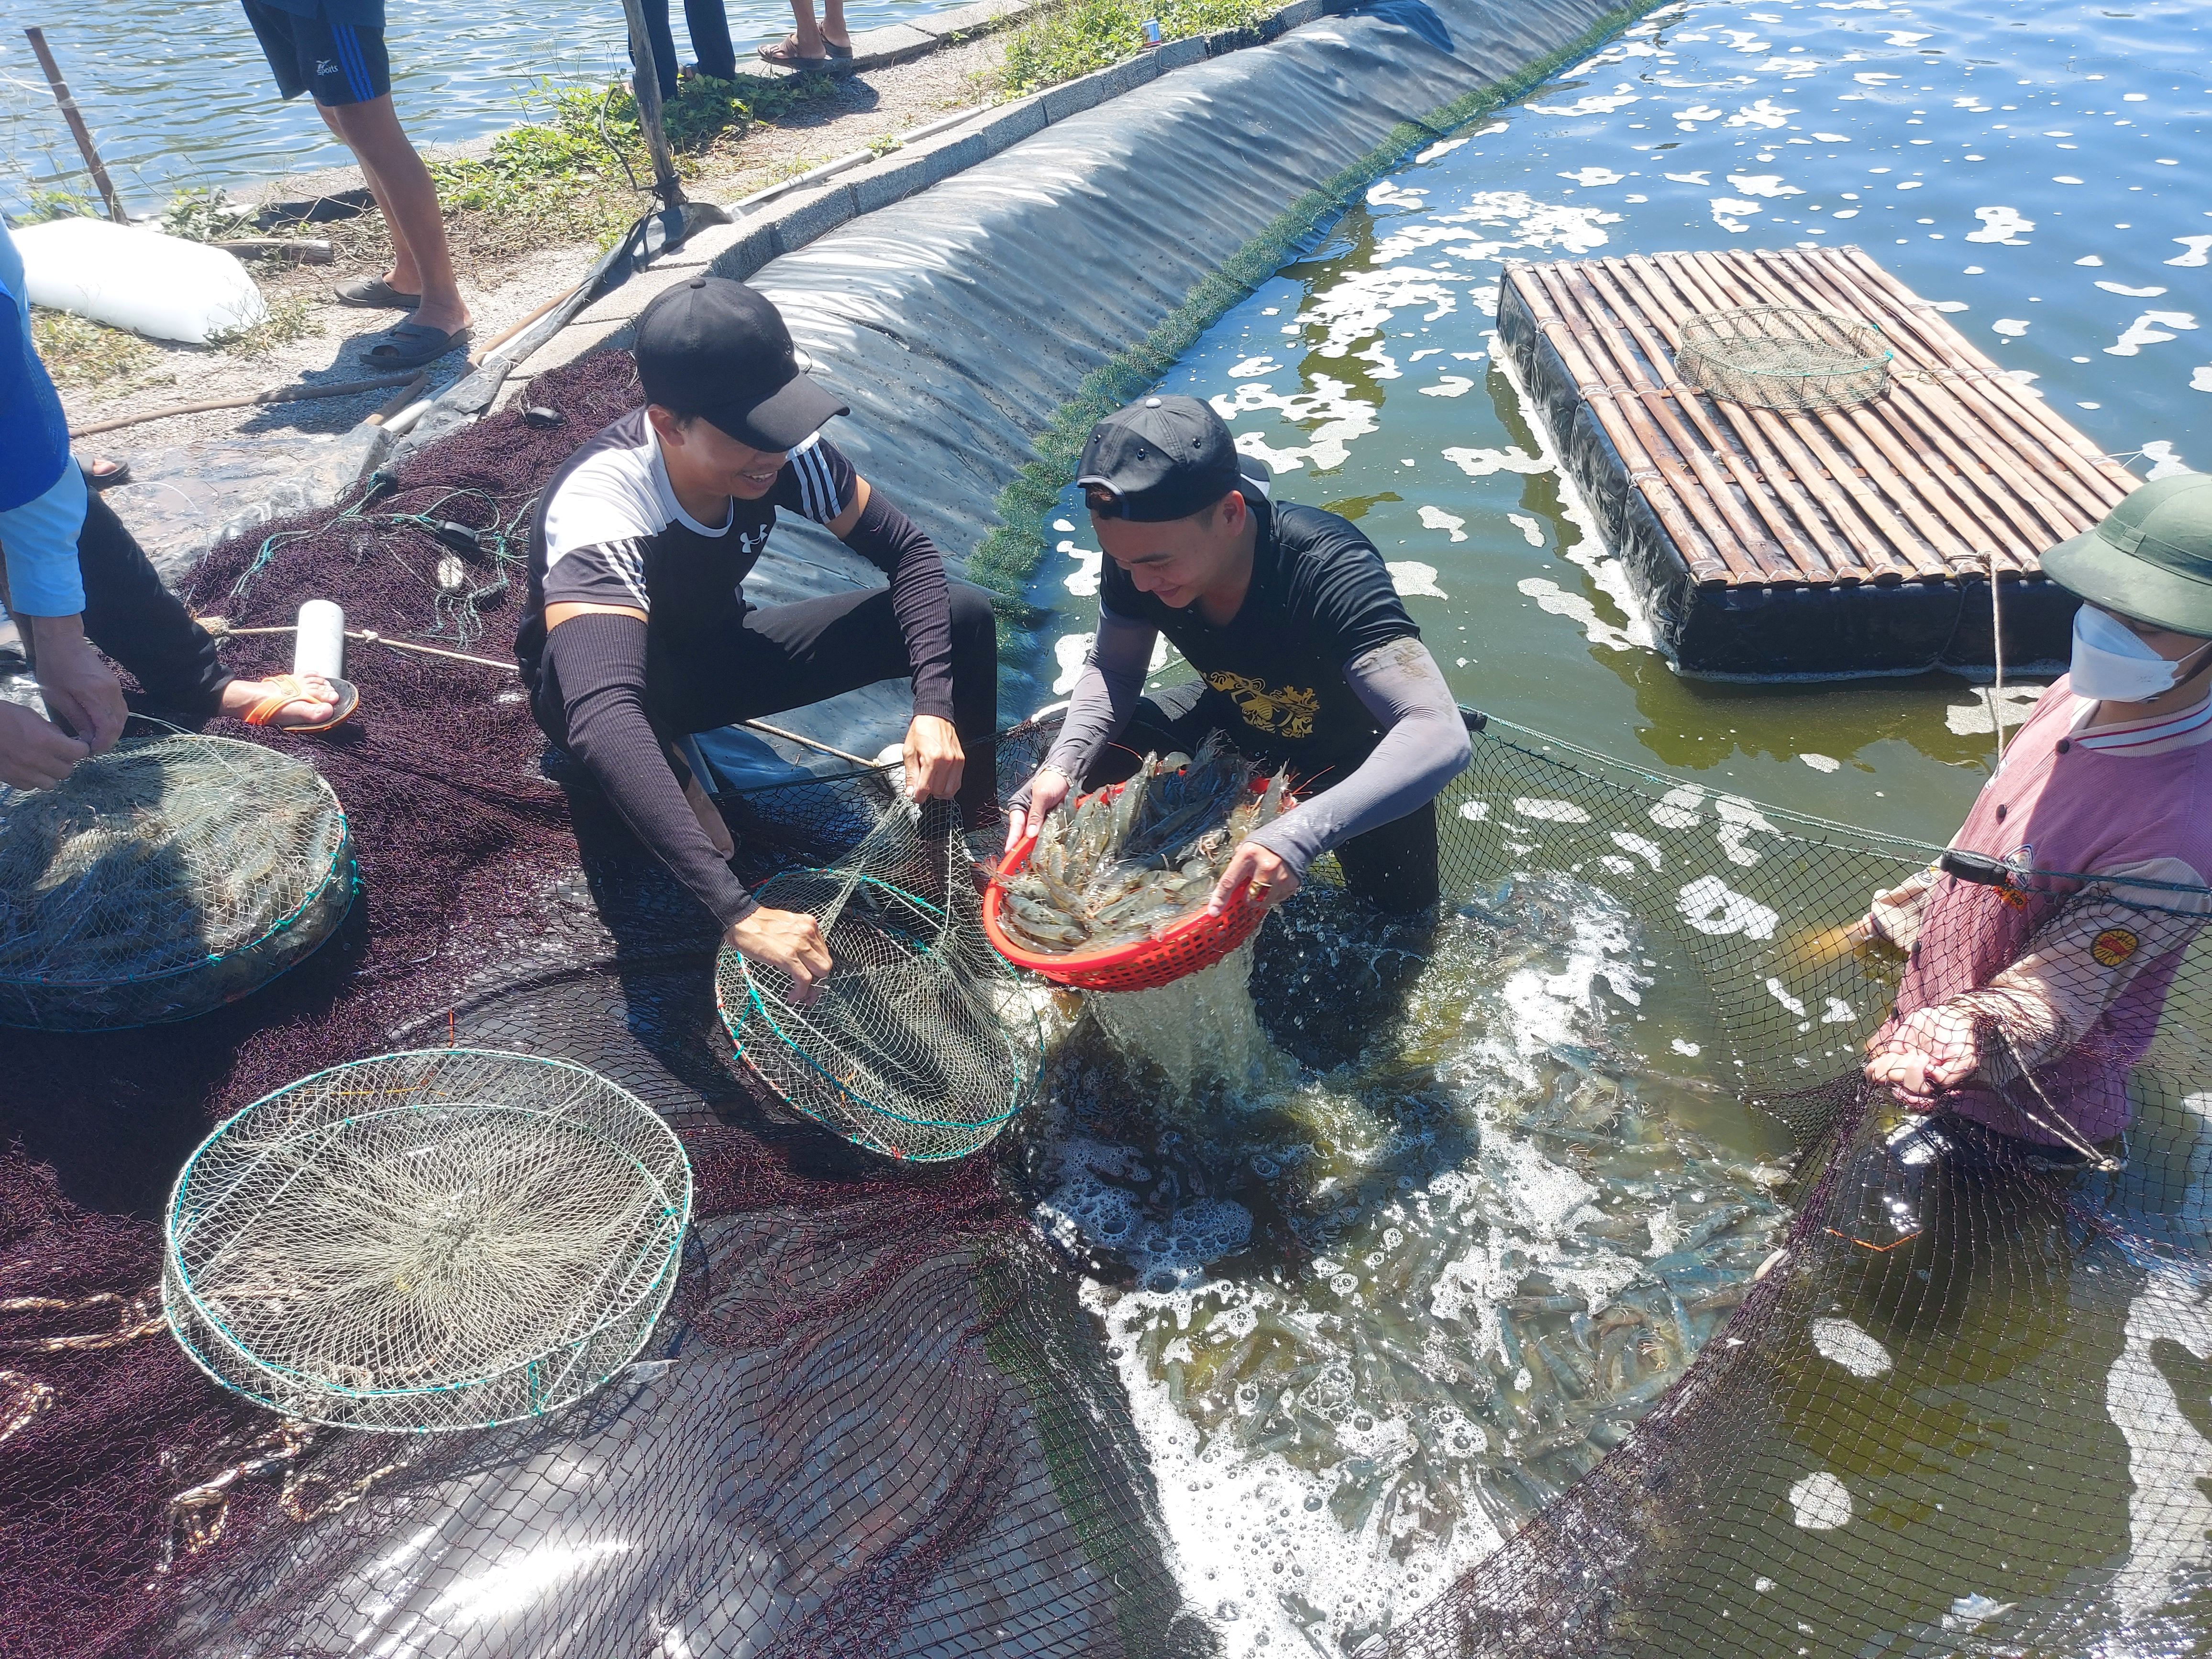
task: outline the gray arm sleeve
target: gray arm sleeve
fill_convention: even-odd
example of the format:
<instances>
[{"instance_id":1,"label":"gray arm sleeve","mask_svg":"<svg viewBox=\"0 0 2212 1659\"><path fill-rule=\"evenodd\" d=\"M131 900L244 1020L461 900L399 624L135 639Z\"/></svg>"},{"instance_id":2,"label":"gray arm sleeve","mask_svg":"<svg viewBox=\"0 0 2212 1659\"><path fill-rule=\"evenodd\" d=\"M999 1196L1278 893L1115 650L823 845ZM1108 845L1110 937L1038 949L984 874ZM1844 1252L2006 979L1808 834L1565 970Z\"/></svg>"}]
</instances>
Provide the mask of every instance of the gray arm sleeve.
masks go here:
<instances>
[{"instance_id":1,"label":"gray arm sleeve","mask_svg":"<svg viewBox=\"0 0 2212 1659\"><path fill-rule=\"evenodd\" d=\"M1158 634L1153 626L1113 613L1102 606L1097 633L1076 685L1059 735L1042 764L1079 784L1101 750L1127 725L1143 690Z\"/></svg>"},{"instance_id":2,"label":"gray arm sleeve","mask_svg":"<svg viewBox=\"0 0 2212 1659\"><path fill-rule=\"evenodd\" d=\"M1433 799L1473 758L1469 739L1455 698L1426 647L1410 635L1369 650L1345 667L1346 680L1385 732L1366 760L1342 782L1296 807L1249 838L1282 857L1302 878L1314 858L1368 830L1396 820Z\"/></svg>"}]
</instances>

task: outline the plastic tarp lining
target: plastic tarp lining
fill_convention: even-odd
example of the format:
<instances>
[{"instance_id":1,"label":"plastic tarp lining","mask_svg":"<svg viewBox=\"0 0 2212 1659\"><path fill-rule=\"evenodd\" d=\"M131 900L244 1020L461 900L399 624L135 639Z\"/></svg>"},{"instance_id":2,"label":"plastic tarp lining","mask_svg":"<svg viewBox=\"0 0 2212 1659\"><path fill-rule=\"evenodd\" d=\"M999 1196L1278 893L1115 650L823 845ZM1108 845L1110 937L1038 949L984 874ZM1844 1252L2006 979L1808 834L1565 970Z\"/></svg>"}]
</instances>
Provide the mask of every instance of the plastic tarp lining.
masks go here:
<instances>
[{"instance_id":1,"label":"plastic tarp lining","mask_svg":"<svg viewBox=\"0 0 2212 1659\"><path fill-rule=\"evenodd\" d=\"M1525 303L1509 284L1501 297L1499 334L1575 482L1593 507L1605 546L1622 559L1649 614L1660 647L1686 676L1726 679L1908 674L1942 666L1985 666L1993 660L1988 586L1983 580L1793 586L1698 585L1690 578L1688 562L1630 476L1628 466L1579 392L1561 356L1539 331ZM2002 595L2006 659L2014 667L2063 660L2076 600L2046 579L2005 583Z\"/></svg>"},{"instance_id":2,"label":"plastic tarp lining","mask_svg":"<svg viewBox=\"0 0 2212 1659\"><path fill-rule=\"evenodd\" d=\"M859 469L937 539L957 568L998 523L994 503L1065 404L1186 305L1193 293L1300 200L1369 160L1401 123L1421 120L1473 91L1508 79L1627 11L1599 0L1532 0L1502 7L1453 0L1387 0L1358 14L1317 20L1268 44L1176 70L1043 131L909 199L866 216L761 269L749 279L777 303L817 372L854 410L829 430ZM757 604L777 604L878 580L824 532L787 523L747 589ZM899 737L908 712L902 688L888 683L789 716L792 728L865 754ZM1004 696L1032 706L1046 699L1034 683L1010 670Z\"/></svg>"}]
</instances>

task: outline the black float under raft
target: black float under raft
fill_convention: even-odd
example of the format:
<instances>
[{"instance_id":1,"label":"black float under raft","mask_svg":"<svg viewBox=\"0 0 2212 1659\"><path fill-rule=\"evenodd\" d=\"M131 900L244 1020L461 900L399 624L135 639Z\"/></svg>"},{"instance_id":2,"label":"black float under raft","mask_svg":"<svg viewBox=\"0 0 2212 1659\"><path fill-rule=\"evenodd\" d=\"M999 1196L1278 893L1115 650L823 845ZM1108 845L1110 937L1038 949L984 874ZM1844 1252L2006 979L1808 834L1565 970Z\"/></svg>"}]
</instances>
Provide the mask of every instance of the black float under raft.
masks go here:
<instances>
[{"instance_id":1,"label":"black float under raft","mask_svg":"<svg viewBox=\"0 0 2212 1659\"><path fill-rule=\"evenodd\" d=\"M1611 550L1622 558L1649 610L1660 646L1686 674L1711 678L1839 677L1993 664L1990 572L1995 569L2008 665L2065 658L2074 599L2041 574L2041 554L2094 523L2138 483L1857 247L1671 253L1508 265L1501 293L1499 336ZM1753 306L1802 307L1877 325L1893 357L1888 391L1856 406L1790 414L1716 398L1678 379L1674 362L1683 325L1698 314Z\"/></svg>"}]
</instances>

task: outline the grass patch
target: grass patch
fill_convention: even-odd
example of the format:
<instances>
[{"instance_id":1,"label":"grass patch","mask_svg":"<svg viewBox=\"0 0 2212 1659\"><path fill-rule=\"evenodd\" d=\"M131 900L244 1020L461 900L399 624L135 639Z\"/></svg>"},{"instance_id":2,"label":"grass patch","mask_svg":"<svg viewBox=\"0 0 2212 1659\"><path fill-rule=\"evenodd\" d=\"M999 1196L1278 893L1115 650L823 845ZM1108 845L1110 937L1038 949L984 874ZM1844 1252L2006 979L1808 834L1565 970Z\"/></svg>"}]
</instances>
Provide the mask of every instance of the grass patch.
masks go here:
<instances>
[{"instance_id":1,"label":"grass patch","mask_svg":"<svg viewBox=\"0 0 2212 1659\"><path fill-rule=\"evenodd\" d=\"M313 317L317 304L307 293L269 295L265 299L267 315L263 322L248 327L220 331L210 336L208 343L228 354L253 359L266 358L278 347L295 341L315 331Z\"/></svg>"},{"instance_id":2,"label":"grass patch","mask_svg":"<svg viewBox=\"0 0 2212 1659\"><path fill-rule=\"evenodd\" d=\"M1253 25L1276 9L1276 0L1066 0L1022 25L1009 36L1000 75L1002 88L1011 95L1023 95L1116 64L1145 50L1143 24L1157 19L1164 41Z\"/></svg>"},{"instance_id":3,"label":"grass patch","mask_svg":"<svg viewBox=\"0 0 2212 1659\"><path fill-rule=\"evenodd\" d=\"M609 246L645 208L653 176L634 96L624 84L598 90L544 85L529 100L539 118L501 134L483 159L429 163L448 221L470 216L494 222L520 249L543 246L547 238L587 238ZM702 155L740 139L750 127L817 99L836 95L819 77L775 78L747 76L732 82L697 76L681 82L678 97L664 106L664 125L680 174L695 177Z\"/></svg>"},{"instance_id":4,"label":"grass patch","mask_svg":"<svg viewBox=\"0 0 2212 1659\"><path fill-rule=\"evenodd\" d=\"M64 388L111 388L143 374L161 359L157 349L140 336L65 313L34 307L32 312L32 334L36 349L54 382Z\"/></svg>"},{"instance_id":5,"label":"grass patch","mask_svg":"<svg viewBox=\"0 0 2212 1659\"><path fill-rule=\"evenodd\" d=\"M1420 120L1399 123L1370 154L1297 199L1200 285L1148 335L1091 374L1034 441L1038 459L1025 465L994 503L1000 524L969 558L964 574L995 598L1002 659L1012 660L1033 643L1025 629L1034 614L1024 591L1047 550L1042 520L1073 476L1076 460L1095 422L1154 386L1212 324L1273 275L1318 227L1332 222L1376 179L1418 149L1516 100L1659 5L1663 0L1636 0L1606 15L1580 36L1502 82L1475 89ZM1085 8L1110 0L1078 0Z\"/></svg>"}]
</instances>

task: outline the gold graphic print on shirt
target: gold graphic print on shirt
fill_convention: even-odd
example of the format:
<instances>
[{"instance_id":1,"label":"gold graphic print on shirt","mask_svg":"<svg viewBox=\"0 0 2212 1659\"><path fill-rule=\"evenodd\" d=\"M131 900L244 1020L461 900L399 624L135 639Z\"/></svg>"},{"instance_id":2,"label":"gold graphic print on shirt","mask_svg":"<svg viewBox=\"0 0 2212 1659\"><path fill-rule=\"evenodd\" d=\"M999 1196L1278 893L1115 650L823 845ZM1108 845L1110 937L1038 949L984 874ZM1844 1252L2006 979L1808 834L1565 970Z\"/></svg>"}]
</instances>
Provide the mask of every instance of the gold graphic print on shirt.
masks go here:
<instances>
[{"instance_id":1,"label":"gold graphic print on shirt","mask_svg":"<svg viewBox=\"0 0 2212 1659\"><path fill-rule=\"evenodd\" d=\"M1262 679L1217 670L1205 676L1211 689L1231 696L1248 725L1280 738L1310 738L1318 712L1317 692L1289 686L1269 688Z\"/></svg>"}]
</instances>

